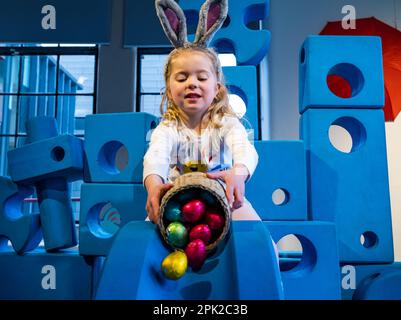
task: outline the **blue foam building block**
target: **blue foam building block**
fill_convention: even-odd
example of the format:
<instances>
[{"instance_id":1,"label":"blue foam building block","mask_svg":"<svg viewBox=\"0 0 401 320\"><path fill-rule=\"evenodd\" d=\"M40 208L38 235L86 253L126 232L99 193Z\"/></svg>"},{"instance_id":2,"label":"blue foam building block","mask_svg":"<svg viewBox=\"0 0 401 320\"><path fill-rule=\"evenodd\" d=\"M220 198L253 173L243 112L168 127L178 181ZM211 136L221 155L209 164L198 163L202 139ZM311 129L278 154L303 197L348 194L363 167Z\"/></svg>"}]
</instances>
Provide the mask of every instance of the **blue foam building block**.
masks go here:
<instances>
[{"instance_id":1,"label":"blue foam building block","mask_svg":"<svg viewBox=\"0 0 401 320\"><path fill-rule=\"evenodd\" d=\"M228 8L228 15L225 22L222 27L214 36L209 46L216 47L221 52L225 52L234 53L237 59L237 65L258 65L262 59L266 56L269 48L271 35L269 30L253 30L247 26L253 21L258 24L259 20L264 20L268 17L270 2L267 0L230 0ZM186 14L187 20L187 25L197 25L198 13L201 6L204 2L203 0L180 0L179 4ZM189 37L192 42L194 37Z\"/></svg>"},{"instance_id":2,"label":"blue foam building block","mask_svg":"<svg viewBox=\"0 0 401 320\"><path fill-rule=\"evenodd\" d=\"M255 141L254 145L259 156L259 160L258 165L252 177L246 185L246 196L262 220L307 220L307 192L306 169L306 159L304 145L302 141ZM282 196L277 199L272 197L275 192L280 196L280 191Z\"/></svg>"},{"instance_id":3,"label":"blue foam building block","mask_svg":"<svg viewBox=\"0 0 401 320\"><path fill-rule=\"evenodd\" d=\"M258 109L258 97L257 82L256 67L252 66L237 66L235 67L223 67L223 72L226 84L231 94L235 94L242 98L246 106L246 111L245 115L241 120L247 130L252 130L252 136L255 141L260 139Z\"/></svg>"},{"instance_id":4,"label":"blue foam building block","mask_svg":"<svg viewBox=\"0 0 401 320\"><path fill-rule=\"evenodd\" d=\"M295 266L297 259L293 259L292 264L293 268L289 270L280 272L284 287L284 296L286 300L334 300L341 299L341 291L340 282L341 282L335 225L332 223L316 221L273 221L271 222L264 222L269 229L273 238L276 243L282 238L288 235L296 235L302 246L302 256L298 259L299 263Z\"/></svg>"},{"instance_id":5,"label":"blue foam building block","mask_svg":"<svg viewBox=\"0 0 401 320\"><path fill-rule=\"evenodd\" d=\"M134 220L145 220L147 214L145 209L147 197L147 193L142 184L106 184L84 183L81 187L80 222L79 239L79 250L82 255L107 255L118 231L127 223Z\"/></svg>"},{"instance_id":6,"label":"blue foam building block","mask_svg":"<svg viewBox=\"0 0 401 320\"><path fill-rule=\"evenodd\" d=\"M86 157L86 161L84 171L84 178L85 182L126 183L142 183L143 165L143 157L146 152L150 138L151 130L155 128L157 124L157 118L151 114L139 112L130 112L128 113L98 114L85 116L85 141L84 145ZM124 163L119 163L119 154L124 159ZM128 154L128 159L125 158L124 152Z\"/></svg>"},{"instance_id":7,"label":"blue foam building block","mask_svg":"<svg viewBox=\"0 0 401 320\"><path fill-rule=\"evenodd\" d=\"M151 300L156 299L168 300L175 299L179 300L208 299L281 299L283 295L279 270L269 232L261 221L232 221L231 230L223 241L219 243L216 249L207 259L201 269L195 272L189 267L184 276L178 280L170 280L164 277L161 270L161 262L171 251L165 245L156 226L149 222L138 221L127 224L118 234L104 265L96 291L95 299L120 299L124 300L135 299Z\"/></svg>"},{"instance_id":8,"label":"blue foam building block","mask_svg":"<svg viewBox=\"0 0 401 320\"><path fill-rule=\"evenodd\" d=\"M19 186L13 182L9 177L0 177L0 253L7 245L9 239L16 253L22 254L37 247L42 238L39 214L23 215L21 211L21 206L24 199L25 198L33 194L33 189L25 186Z\"/></svg>"},{"instance_id":9,"label":"blue foam building block","mask_svg":"<svg viewBox=\"0 0 401 320\"><path fill-rule=\"evenodd\" d=\"M62 177L69 181L74 181L82 179L83 167L83 143L81 139L70 135L62 135L37 141L12 150L8 151L9 171L11 177L15 182L27 184L32 184L36 181L46 179Z\"/></svg>"},{"instance_id":10,"label":"blue foam building block","mask_svg":"<svg viewBox=\"0 0 401 320\"><path fill-rule=\"evenodd\" d=\"M401 262L395 262L391 264L365 265L346 265L342 266L342 272L343 276L342 281L342 296L343 300L401 300Z\"/></svg>"},{"instance_id":11,"label":"blue foam building block","mask_svg":"<svg viewBox=\"0 0 401 320\"><path fill-rule=\"evenodd\" d=\"M20 256L11 251L0 253L0 299L15 300L87 300L92 298L93 290L96 279L94 276L99 274L99 267L96 258L84 257L79 255L77 250L72 249L57 253L46 253L43 248L39 248L22 256Z\"/></svg>"},{"instance_id":12,"label":"blue foam building block","mask_svg":"<svg viewBox=\"0 0 401 320\"><path fill-rule=\"evenodd\" d=\"M75 246L77 241L69 187L69 181L82 179L83 165L83 148L81 139L69 135L57 136L57 124L55 118L44 116L30 118L26 123L28 145L9 151L8 156L11 178L19 183L35 185L40 212L40 219L46 249L50 251Z\"/></svg>"},{"instance_id":13,"label":"blue foam building block","mask_svg":"<svg viewBox=\"0 0 401 320\"><path fill-rule=\"evenodd\" d=\"M300 50L299 81L299 109L302 114L307 108L382 108L384 104L384 82L382 58L382 49L380 37L334 36L308 36ZM351 92L348 98L344 98L336 94L328 87L327 76L335 76L346 83Z\"/></svg>"},{"instance_id":14,"label":"blue foam building block","mask_svg":"<svg viewBox=\"0 0 401 320\"><path fill-rule=\"evenodd\" d=\"M341 262L354 263L389 263L393 261L393 245L386 150L386 142L383 110L308 109L301 117L301 137L304 141L307 152L309 195L309 211L311 219L336 222ZM349 153L337 150L331 142L328 133L331 125L338 125L347 130L353 139L352 148ZM365 242L360 242L363 235Z\"/></svg>"}]
</instances>

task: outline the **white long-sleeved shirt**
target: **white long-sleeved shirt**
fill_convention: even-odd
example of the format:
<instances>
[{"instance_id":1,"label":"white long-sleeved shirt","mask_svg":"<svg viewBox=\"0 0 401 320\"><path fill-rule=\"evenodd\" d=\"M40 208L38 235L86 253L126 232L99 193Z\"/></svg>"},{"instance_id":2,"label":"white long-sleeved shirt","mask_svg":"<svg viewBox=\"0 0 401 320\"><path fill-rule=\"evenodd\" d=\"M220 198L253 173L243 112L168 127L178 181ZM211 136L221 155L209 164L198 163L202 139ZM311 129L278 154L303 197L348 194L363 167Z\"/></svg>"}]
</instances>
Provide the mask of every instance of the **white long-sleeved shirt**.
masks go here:
<instances>
[{"instance_id":1,"label":"white long-sleeved shirt","mask_svg":"<svg viewBox=\"0 0 401 320\"><path fill-rule=\"evenodd\" d=\"M162 122L152 131L149 147L144 157L143 165L144 169L143 174L143 182L150 174L155 174L160 176L164 182L172 182L179 176L188 172L198 171L205 172L218 171L231 168L234 164L242 164L246 166L251 177L255 170L258 162L258 155L253 145L249 140L247 131L238 119L232 116L225 116L222 120L223 127L217 129L209 127L203 130L200 136L194 131L186 127L179 129L175 125Z\"/></svg>"}]
</instances>

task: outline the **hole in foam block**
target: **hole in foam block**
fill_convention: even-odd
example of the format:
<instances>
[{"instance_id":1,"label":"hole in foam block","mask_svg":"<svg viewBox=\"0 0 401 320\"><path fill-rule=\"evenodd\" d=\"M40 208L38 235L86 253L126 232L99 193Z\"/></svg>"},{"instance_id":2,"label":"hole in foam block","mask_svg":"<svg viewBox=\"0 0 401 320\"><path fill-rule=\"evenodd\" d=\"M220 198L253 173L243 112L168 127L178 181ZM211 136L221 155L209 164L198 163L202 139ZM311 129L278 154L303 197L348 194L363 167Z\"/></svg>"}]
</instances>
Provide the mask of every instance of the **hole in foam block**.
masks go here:
<instances>
[{"instance_id":1,"label":"hole in foam block","mask_svg":"<svg viewBox=\"0 0 401 320\"><path fill-rule=\"evenodd\" d=\"M24 215L23 212L23 205L28 203L24 203L24 199L32 195L32 194L31 190L21 187L18 192L12 195L5 201L4 206L4 211L3 211L6 218L11 221L15 221L19 219Z\"/></svg>"},{"instance_id":2,"label":"hole in foam block","mask_svg":"<svg viewBox=\"0 0 401 320\"><path fill-rule=\"evenodd\" d=\"M350 117L341 117L333 122L329 128L329 138L330 142L335 149L341 152L346 153L350 153L355 152L365 144L367 135L366 134L366 130L363 124L358 120L354 118Z\"/></svg>"},{"instance_id":3,"label":"hole in foam block","mask_svg":"<svg viewBox=\"0 0 401 320\"><path fill-rule=\"evenodd\" d=\"M272 201L276 206L280 206L284 205L288 203L290 199L290 196L288 191L282 188L277 188L272 194Z\"/></svg>"},{"instance_id":4,"label":"hole in foam block","mask_svg":"<svg viewBox=\"0 0 401 320\"><path fill-rule=\"evenodd\" d=\"M361 245L368 249L372 248L376 246L378 242L378 239L377 234L371 231L367 231L360 235L360 241Z\"/></svg>"},{"instance_id":5,"label":"hole in foam block","mask_svg":"<svg viewBox=\"0 0 401 320\"><path fill-rule=\"evenodd\" d=\"M317 260L317 255L315 247L311 241L304 236L297 234L287 234L280 239L277 243L277 245L279 252L279 263L281 272L287 272L302 276L304 274L311 271L316 264Z\"/></svg>"},{"instance_id":6,"label":"hole in foam block","mask_svg":"<svg viewBox=\"0 0 401 320\"><path fill-rule=\"evenodd\" d=\"M229 94L229 102L237 116L241 119L245 114L247 110L246 107L246 105L243 99L239 95L235 94Z\"/></svg>"},{"instance_id":7,"label":"hole in foam block","mask_svg":"<svg viewBox=\"0 0 401 320\"><path fill-rule=\"evenodd\" d=\"M364 86L364 78L362 72L355 66L351 64L347 63L340 63L331 68L326 78L326 82L329 89L332 93L338 97L346 99L354 97L358 95Z\"/></svg>"},{"instance_id":8,"label":"hole in foam block","mask_svg":"<svg viewBox=\"0 0 401 320\"><path fill-rule=\"evenodd\" d=\"M102 146L99 152L98 157L98 163L101 168L106 172L110 174L115 175L120 174L128 166L129 156L127 148L119 141L109 141Z\"/></svg>"},{"instance_id":9,"label":"hole in foam block","mask_svg":"<svg viewBox=\"0 0 401 320\"><path fill-rule=\"evenodd\" d=\"M91 233L97 237L102 238L109 238L113 236L120 228L121 221L121 217L119 211L113 206L111 202L103 202L98 204L97 204L90 209L87 216L87 224L89 229Z\"/></svg>"},{"instance_id":10,"label":"hole in foam block","mask_svg":"<svg viewBox=\"0 0 401 320\"><path fill-rule=\"evenodd\" d=\"M51 157L54 161L59 162L63 160L65 156L65 151L62 147L58 146L55 146L51 151Z\"/></svg>"}]
</instances>

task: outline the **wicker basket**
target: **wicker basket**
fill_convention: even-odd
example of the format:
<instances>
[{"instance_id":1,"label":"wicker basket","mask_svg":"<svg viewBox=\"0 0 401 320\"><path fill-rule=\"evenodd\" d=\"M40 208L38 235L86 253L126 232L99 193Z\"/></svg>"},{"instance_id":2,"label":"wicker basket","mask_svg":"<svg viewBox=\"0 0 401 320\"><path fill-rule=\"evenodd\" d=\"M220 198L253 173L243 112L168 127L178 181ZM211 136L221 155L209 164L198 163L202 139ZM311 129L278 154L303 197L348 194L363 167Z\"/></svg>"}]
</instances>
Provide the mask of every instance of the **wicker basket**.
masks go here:
<instances>
[{"instance_id":1,"label":"wicker basket","mask_svg":"<svg viewBox=\"0 0 401 320\"><path fill-rule=\"evenodd\" d=\"M166 192L161 202L159 220L159 229L166 243L170 245L167 240L164 212L166 207L170 201L175 201L182 204L185 202L194 198L201 198L207 205L213 203L213 207L218 206L225 219L224 227L222 229L218 237L212 242L206 246L207 253L208 252L215 248L221 240L223 240L229 230L231 217L231 212L225 192L225 189L219 181L208 178L205 173L199 172L194 172L192 173L184 174L176 179L172 188Z\"/></svg>"}]
</instances>

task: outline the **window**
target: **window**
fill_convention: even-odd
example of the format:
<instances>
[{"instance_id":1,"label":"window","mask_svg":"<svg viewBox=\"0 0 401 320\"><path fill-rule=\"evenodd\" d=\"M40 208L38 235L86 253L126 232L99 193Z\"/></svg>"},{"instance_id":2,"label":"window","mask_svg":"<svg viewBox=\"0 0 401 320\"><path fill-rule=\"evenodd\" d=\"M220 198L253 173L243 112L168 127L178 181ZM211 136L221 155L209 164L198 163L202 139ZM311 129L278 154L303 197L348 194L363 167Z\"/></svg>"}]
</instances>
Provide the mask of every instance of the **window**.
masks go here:
<instances>
[{"instance_id":1,"label":"window","mask_svg":"<svg viewBox=\"0 0 401 320\"><path fill-rule=\"evenodd\" d=\"M7 151L25 144L27 135L25 125L26 120L32 117L41 115L52 116L56 118L60 134L73 134L79 137L84 137L84 116L94 113L96 102L96 77L98 48L93 45L28 45L0 44L0 175L8 176ZM74 210L78 218L79 206L79 195L81 182L74 182L71 186ZM26 199L23 212L38 212L35 196L31 199Z\"/></svg>"},{"instance_id":2,"label":"window","mask_svg":"<svg viewBox=\"0 0 401 320\"><path fill-rule=\"evenodd\" d=\"M164 89L164 79L163 75L165 62L167 58L169 50L168 49L164 50L162 49L158 50L154 49L139 49L138 52L138 71L139 69L137 80L137 110L143 112L147 112L158 117L160 116L160 106L162 93Z\"/></svg>"}]
</instances>

